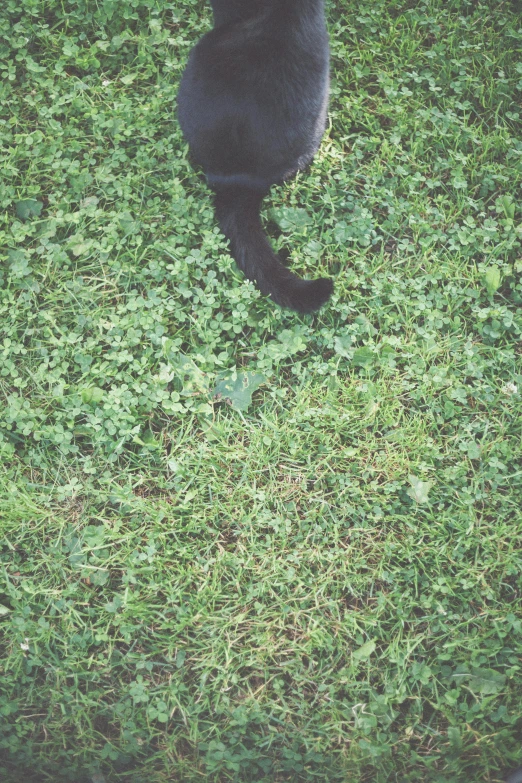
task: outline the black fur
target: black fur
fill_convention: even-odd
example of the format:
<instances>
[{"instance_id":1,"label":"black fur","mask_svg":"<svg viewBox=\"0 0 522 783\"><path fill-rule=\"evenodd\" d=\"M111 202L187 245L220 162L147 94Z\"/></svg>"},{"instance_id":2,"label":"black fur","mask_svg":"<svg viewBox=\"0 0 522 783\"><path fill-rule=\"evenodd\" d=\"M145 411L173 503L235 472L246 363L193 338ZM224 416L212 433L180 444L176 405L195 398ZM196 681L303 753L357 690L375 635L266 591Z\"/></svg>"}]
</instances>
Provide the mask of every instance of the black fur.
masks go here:
<instances>
[{"instance_id":1,"label":"black fur","mask_svg":"<svg viewBox=\"0 0 522 783\"><path fill-rule=\"evenodd\" d=\"M311 161L319 146L325 127L329 79L329 51L324 12L324 0L212 0L215 27L193 49L181 83L178 99L179 120L194 161L203 168L210 186L216 193L216 213L221 229L230 242L233 256L246 277L255 282L262 293L270 295L277 304L305 313L317 310L329 299L333 288L331 279L302 280L281 264L264 235L259 217L262 200L272 186L290 178Z\"/></svg>"}]
</instances>

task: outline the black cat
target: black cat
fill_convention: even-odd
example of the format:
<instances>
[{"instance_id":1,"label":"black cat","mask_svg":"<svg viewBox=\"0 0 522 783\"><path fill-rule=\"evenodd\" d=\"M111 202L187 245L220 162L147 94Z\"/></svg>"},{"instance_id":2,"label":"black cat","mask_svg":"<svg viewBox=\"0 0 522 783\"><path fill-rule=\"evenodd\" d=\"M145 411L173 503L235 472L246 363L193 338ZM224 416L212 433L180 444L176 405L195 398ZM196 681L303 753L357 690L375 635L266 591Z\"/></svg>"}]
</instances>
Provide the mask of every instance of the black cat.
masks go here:
<instances>
[{"instance_id":1,"label":"black cat","mask_svg":"<svg viewBox=\"0 0 522 783\"><path fill-rule=\"evenodd\" d=\"M178 99L179 120L194 160L205 172L208 183L216 195L216 214L222 231L230 241L232 252L238 266L263 294L269 294L277 304L305 313L318 309L329 299L333 288L331 279L302 280L282 265L264 235L259 216L262 201L273 184L282 183L310 162L318 148L325 128L329 83L329 50L323 0L212 0L215 27L193 49L181 83Z\"/></svg>"}]
</instances>

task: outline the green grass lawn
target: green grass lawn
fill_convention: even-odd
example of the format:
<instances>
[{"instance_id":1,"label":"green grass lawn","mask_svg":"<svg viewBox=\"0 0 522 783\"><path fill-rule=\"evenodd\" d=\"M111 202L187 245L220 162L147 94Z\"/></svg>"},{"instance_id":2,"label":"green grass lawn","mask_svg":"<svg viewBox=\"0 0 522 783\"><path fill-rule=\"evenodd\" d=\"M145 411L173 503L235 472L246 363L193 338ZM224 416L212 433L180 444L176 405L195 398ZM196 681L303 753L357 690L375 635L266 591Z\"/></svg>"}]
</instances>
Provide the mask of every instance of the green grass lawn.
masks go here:
<instances>
[{"instance_id":1,"label":"green grass lawn","mask_svg":"<svg viewBox=\"0 0 522 783\"><path fill-rule=\"evenodd\" d=\"M328 5L333 75L329 131L312 169L270 195L263 215L272 241L300 275L336 277L334 300L317 316L303 318L276 308L237 272L215 223L210 192L190 166L175 115L176 88L190 48L210 25L209 3L196 0L3 0L0 12L0 607L0 777L3 783L157 783L314 781L318 783L492 783L522 760L522 20L519 4L494 0L336 0Z\"/></svg>"}]
</instances>

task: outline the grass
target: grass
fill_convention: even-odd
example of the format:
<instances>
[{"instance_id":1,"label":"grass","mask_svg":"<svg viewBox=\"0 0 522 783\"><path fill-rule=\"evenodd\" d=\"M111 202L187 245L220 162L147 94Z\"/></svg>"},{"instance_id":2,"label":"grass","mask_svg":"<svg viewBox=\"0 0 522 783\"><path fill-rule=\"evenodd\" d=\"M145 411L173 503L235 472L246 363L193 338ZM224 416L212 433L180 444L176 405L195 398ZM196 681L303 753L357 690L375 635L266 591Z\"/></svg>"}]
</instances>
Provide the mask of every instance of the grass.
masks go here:
<instances>
[{"instance_id":1,"label":"grass","mask_svg":"<svg viewBox=\"0 0 522 783\"><path fill-rule=\"evenodd\" d=\"M235 269L213 216L210 194L190 166L175 116L176 89L189 49L210 24L209 5L201 0L74 0L4 0L0 14L0 248L0 506L1 544L0 775L5 783L254 781L492 783L521 761L522 624L522 336L522 27L517 3L468 0L335 0L328 8L333 60L331 124L313 168L268 198L265 218L275 244L300 274L336 276L332 305L315 317L300 318L266 301Z\"/></svg>"}]
</instances>

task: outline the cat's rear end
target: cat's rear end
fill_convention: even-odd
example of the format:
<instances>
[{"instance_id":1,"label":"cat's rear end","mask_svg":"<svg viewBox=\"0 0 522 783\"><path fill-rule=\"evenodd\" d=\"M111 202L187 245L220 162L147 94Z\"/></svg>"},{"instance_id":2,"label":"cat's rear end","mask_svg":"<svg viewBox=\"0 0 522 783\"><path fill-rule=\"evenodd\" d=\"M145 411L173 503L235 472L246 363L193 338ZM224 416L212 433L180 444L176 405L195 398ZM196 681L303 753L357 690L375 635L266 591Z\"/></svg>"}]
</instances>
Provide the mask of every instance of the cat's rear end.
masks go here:
<instances>
[{"instance_id":1,"label":"cat's rear end","mask_svg":"<svg viewBox=\"0 0 522 783\"><path fill-rule=\"evenodd\" d=\"M284 181L309 163L318 147L324 130L328 92L328 40L325 26L323 0L213 0L216 27L199 42L193 51L183 78L178 99L180 122L195 161L202 166L209 184L216 193L216 213L222 230L230 241L232 253L240 269L263 293L271 296L276 303L304 313L319 309L328 299L333 289L331 280L324 278L311 281L302 280L281 264L264 235L259 216L262 200L272 185Z\"/></svg>"}]
</instances>

